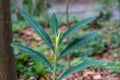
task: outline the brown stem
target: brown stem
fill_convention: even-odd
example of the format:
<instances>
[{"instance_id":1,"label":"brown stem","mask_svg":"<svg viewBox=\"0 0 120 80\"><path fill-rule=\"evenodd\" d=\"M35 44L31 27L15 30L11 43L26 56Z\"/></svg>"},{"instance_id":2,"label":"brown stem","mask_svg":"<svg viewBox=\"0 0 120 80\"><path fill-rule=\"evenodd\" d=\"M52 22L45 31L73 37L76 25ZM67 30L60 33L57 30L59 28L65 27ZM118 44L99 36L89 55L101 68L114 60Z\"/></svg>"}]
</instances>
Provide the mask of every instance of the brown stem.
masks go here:
<instances>
[{"instance_id":1,"label":"brown stem","mask_svg":"<svg viewBox=\"0 0 120 80\"><path fill-rule=\"evenodd\" d=\"M67 27L71 26L69 24L69 8L70 0L66 0L66 19ZM68 68L72 67L70 65L70 56L72 55L68 54L67 57L67 64ZM69 36L68 38L68 44L69 42Z\"/></svg>"},{"instance_id":2,"label":"brown stem","mask_svg":"<svg viewBox=\"0 0 120 80\"><path fill-rule=\"evenodd\" d=\"M69 8L70 0L66 0L66 22L69 27Z\"/></svg>"}]
</instances>

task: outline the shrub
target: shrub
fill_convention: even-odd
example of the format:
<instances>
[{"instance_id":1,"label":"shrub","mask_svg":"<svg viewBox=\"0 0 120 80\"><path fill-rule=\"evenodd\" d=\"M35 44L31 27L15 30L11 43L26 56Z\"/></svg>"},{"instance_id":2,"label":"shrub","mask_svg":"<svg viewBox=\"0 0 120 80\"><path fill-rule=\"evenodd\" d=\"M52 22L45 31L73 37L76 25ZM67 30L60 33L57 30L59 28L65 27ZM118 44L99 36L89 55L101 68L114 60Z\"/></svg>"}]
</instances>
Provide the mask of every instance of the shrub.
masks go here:
<instances>
[{"instance_id":1,"label":"shrub","mask_svg":"<svg viewBox=\"0 0 120 80\"><path fill-rule=\"evenodd\" d=\"M60 32L58 28L58 23L57 18L54 12L52 15L50 21L50 27L54 34L55 38L53 41L50 38L50 37L41 25L32 18L26 11L22 10L20 10L20 13L33 29L44 41L49 47L52 51L54 55L54 62L52 66L52 64L43 54L28 47L21 45L17 43L12 43L11 46L17 48L21 51L28 55L32 58L38 61L39 61L43 62L46 66L50 68L53 73L53 80L61 80L71 74L76 72L81 71L91 66L103 64L105 62L103 61L97 60L84 62L75 66L74 66L70 69L66 70L62 75L57 78L57 69L58 65L57 65L59 60L63 57L67 55L70 51L74 50L86 44L87 42L95 37L97 33L97 31L94 31L87 34L81 37L79 37L73 40L67 45L65 49L62 49L62 43L65 38L69 36L74 32L77 30L83 25L88 23L94 19L94 17L91 17L79 22L76 24L72 26L67 30L63 33Z\"/></svg>"}]
</instances>

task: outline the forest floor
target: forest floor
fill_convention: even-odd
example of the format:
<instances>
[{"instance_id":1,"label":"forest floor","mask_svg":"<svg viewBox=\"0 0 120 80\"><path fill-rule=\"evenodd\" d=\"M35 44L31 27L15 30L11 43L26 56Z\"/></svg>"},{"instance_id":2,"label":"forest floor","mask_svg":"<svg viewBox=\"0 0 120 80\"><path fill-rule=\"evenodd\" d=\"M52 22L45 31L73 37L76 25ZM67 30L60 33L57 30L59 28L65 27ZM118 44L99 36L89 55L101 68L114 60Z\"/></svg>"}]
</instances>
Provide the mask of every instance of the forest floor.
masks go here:
<instances>
[{"instance_id":1,"label":"forest floor","mask_svg":"<svg viewBox=\"0 0 120 80\"><path fill-rule=\"evenodd\" d=\"M116 73L112 72L109 70L103 69L99 69L89 68L81 72L75 73L69 76L68 78L64 79L65 80L120 80L120 73ZM23 40L24 38L24 42L25 41L31 45L34 44L35 41L29 39L28 37L31 36L35 36L36 35L34 31L30 28L26 28L22 29L19 33L18 31L18 34ZM111 53L112 53L112 50L108 50L106 53L99 55L100 54L93 56L96 58L100 60L111 61L113 56ZM36 79L36 78L32 76L27 80L45 80L47 79L46 78L41 76L40 79ZM50 74L48 75L49 77L47 80L52 80L51 76L52 78L52 75ZM67 28L64 26L60 28L63 30ZM59 73L58 76L60 75ZM18 79L21 80L23 79Z\"/></svg>"}]
</instances>

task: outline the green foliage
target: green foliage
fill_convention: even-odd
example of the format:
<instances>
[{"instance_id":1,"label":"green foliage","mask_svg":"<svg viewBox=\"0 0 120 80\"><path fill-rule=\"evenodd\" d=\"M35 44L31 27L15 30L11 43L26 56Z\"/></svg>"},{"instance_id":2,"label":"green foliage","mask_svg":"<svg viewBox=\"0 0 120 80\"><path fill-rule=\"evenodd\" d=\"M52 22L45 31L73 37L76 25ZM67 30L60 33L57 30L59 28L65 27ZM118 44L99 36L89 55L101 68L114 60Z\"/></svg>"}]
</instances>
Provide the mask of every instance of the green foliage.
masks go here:
<instances>
[{"instance_id":1,"label":"green foliage","mask_svg":"<svg viewBox=\"0 0 120 80\"><path fill-rule=\"evenodd\" d=\"M28 55L34 59L38 61L40 61L44 63L49 67L52 69L53 69L50 63L47 59L46 57L45 57L40 53L36 51L25 46L19 45L21 44L12 43L11 46L14 47L18 48L18 49Z\"/></svg>"},{"instance_id":2,"label":"green foliage","mask_svg":"<svg viewBox=\"0 0 120 80\"><path fill-rule=\"evenodd\" d=\"M107 69L111 71L112 72L119 73L120 71L120 62L116 61L112 61L106 64L101 66L101 65L95 67L102 69Z\"/></svg>"},{"instance_id":3,"label":"green foliage","mask_svg":"<svg viewBox=\"0 0 120 80\"><path fill-rule=\"evenodd\" d=\"M35 31L46 43L46 45L47 43L49 47L54 51L54 48L52 42L50 38L41 25L32 18L28 13L23 10L20 11L21 14L24 18L30 25Z\"/></svg>"},{"instance_id":4,"label":"green foliage","mask_svg":"<svg viewBox=\"0 0 120 80\"><path fill-rule=\"evenodd\" d=\"M102 61L86 61L88 62L84 62L66 71L60 76L59 80L61 80L71 74L76 72L81 71L91 66L103 64L105 63Z\"/></svg>"},{"instance_id":5,"label":"green foliage","mask_svg":"<svg viewBox=\"0 0 120 80\"><path fill-rule=\"evenodd\" d=\"M35 63L35 68L37 73L39 74L44 73L43 70L45 66L42 62L34 61Z\"/></svg>"},{"instance_id":6,"label":"green foliage","mask_svg":"<svg viewBox=\"0 0 120 80\"><path fill-rule=\"evenodd\" d=\"M34 77L38 78L39 73L38 75L36 68L33 66L37 64L31 59L28 59L30 58L26 55L24 54L18 55L20 54L16 54L15 57L16 65L17 67L16 68L18 73L20 74L24 74L23 77L24 80L27 80L30 76L34 76ZM44 69L41 67L43 66L39 67L40 68ZM17 53L17 52L16 51L16 53Z\"/></svg>"},{"instance_id":7,"label":"green foliage","mask_svg":"<svg viewBox=\"0 0 120 80\"><path fill-rule=\"evenodd\" d=\"M21 51L28 55L32 58L38 61L40 61L47 65L47 67L50 67L52 71L53 75L53 80L57 80L56 74L57 76L58 60L62 57L60 56L66 55L64 54L69 52L67 51L74 50L76 48L77 48L84 45L87 42L93 38L94 38L97 33L98 32L94 31L83 36L74 40L69 44L68 45L65 49L61 50L60 49L62 46L58 44L61 44L65 38L78 29L81 25L89 23L90 21L94 19L95 18L89 18L82 21L78 23L73 26L70 27L67 31L63 33L62 38L61 35L62 33L58 31L58 24L57 19L54 13L51 18L51 20L52 20L50 24L51 24L51 28L55 34L54 33L55 38L55 42L53 43L51 39L50 38L50 37L45 31L42 26L31 17L28 13L23 10L20 10L20 13L33 29L44 41L52 50L54 54L54 63L53 67L50 61L48 61L48 60L44 55L39 52L25 46L23 46L17 43L12 43L11 46L14 47L18 48ZM98 65L104 63L103 61L93 60L95 61L83 62L83 63L76 66L75 66L69 70L64 73L63 74L58 80L60 80L66 77L75 72L77 72L85 69L89 67L94 65Z\"/></svg>"},{"instance_id":8,"label":"green foliage","mask_svg":"<svg viewBox=\"0 0 120 80\"><path fill-rule=\"evenodd\" d=\"M63 40L63 39L67 37L71 34L77 30L82 26L90 22L95 19L95 17L91 17L86 19L82 21L81 21L76 24L72 26L66 31L64 33L61 37L60 40L60 44Z\"/></svg>"},{"instance_id":9,"label":"green foliage","mask_svg":"<svg viewBox=\"0 0 120 80\"><path fill-rule=\"evenodd\" d=\"M60 58L61 57L65 55L71 50L77 49L78 48L82 46L88 41L96 36L97 32L95 31L92 32L87 34L82 37L76 39L71 42L60 54Z\"/></svg>"},{"instance_id":10,"label":"green foliage","mask_svg":"<svg viewBox=\"0 0 120 80\"><path fill-rule=\"evenodd\" d=\"M25 22L21 21L17 22L13 22L12 27L13 32L17 32L23 28L25 28L27 25Z\"/></svg>"},{"instance_id":11,"label":"green foliage","mask_svg":"<svg viewBox=\"0 0 120 80\"><path fill-rule=\"evenodd\" d=\"M57 18L54 12L52 16L51 15L50 24L51 30L53 31L56 36L57 36L58 32L58 23Z\"/></svg>"}]
</instances>

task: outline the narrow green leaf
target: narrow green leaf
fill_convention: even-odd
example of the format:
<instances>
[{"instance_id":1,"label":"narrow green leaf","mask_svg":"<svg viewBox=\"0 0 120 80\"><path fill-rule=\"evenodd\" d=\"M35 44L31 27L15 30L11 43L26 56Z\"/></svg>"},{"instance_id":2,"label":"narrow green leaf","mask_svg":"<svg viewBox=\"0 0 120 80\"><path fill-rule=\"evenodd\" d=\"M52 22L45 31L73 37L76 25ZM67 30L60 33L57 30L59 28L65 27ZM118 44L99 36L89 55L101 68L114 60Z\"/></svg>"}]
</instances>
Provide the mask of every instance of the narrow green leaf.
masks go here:
<instances>
[{"instance_id":1,"label":"narrow green leaf","mask_svg":"<svg viewBox=\"0 0 120 80\"><path fill-rule=\"evenodd\" d=\"M41 25L36 21L32 18L33 17L29 15L26 11L22 10L20 10L20 12L21 14L28 23L37 34L44 40L47 45L48 43L48 45L54 52L54 48L51 40L49 36L45 31Z\"/></svg>"},{"instance_id":2,"label":"narrow green leaf","mask_svg":"<svg viewBox=\"0 0 120 80\"><path fill-rule=\"evenodd\" d=\"M51 67L49 68L53 70L53 66L52 68L51 64L45 56L38 52L25 46L15 43L12 43L11 46L16 48L23 52L25 53L23 54L26 54L30 56L32 58L38 61L40 61L47 65L49 67Z\"/></svg>"},{"instance_id":3,"label":"narrow green leaf","mask_svg":"<svg viewBox=\"0 0 120 80\"><path fill-rule=\"evenodd\" d=\"M101 65L105 63L104 61L96 60L92 61L90 61L84 62L66 71L62 74L58 80L61 80L65 78L71 74L75 73L76 72L81 71L89 67L96 65Z\"/></svg>"},{"instance_id":4,"label":"narrow green leaf","mask_svg":"<svg viewBox=\"0 0 120 80\"><path fill-rule=\"evenodd\" d=\"M53 13L50 20L50 27L51 29L54 33L56 36L58 33L58 21L55 13Z\"/></svg>"},{"instance_id":5,"label":"narrow green leaf","mask_svg":"<svg viewBox=\"0 0 120 80\"><path fill-rule=\"evenodd\" d=\"M86 42L87 42L95 37L97 33L97 31L92 31L94 32L91 32L83 36L72 41L60 54L59 58L64 56L70 51L80 47L86 44Z\"/></svg>"},{"instance_id":6,"label":"narrow green leaf","mask_svg":"<svg viewBox=\"0 0 120 80\"><path fill-rule=\"evenodd\" d=\"M87 18L81 21L74 25L69 28L68 27L68 31L67 29L64 34L62 36L60 40L60 44L62 42L64 38L68 37L69 35L77 30L82 26L89 23L90 22L96 18L94 17L89 17L91 18Z\"/></svg>"}]
</instances>

